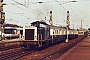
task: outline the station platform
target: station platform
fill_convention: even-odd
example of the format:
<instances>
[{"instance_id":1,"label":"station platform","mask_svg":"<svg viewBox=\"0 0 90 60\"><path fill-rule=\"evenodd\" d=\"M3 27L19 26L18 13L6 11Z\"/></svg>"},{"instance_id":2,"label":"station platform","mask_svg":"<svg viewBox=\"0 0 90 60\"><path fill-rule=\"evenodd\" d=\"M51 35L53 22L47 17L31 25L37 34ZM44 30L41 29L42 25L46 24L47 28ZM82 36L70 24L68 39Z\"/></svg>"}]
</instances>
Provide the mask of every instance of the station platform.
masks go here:
<instances>
[{"instance_id":1,"label":"station platform","mask_svg":"<svg viewBox=\"0 0 90 60\"><path fill-rule=\"evenodd\" d=\"M90 60L90 36L88 36L85 38L80 42L73 47L65 53L55 60Z\"/></svg>"},{"instance_id":2,"label":"station platform","mask_svg":"<svg viewBox=\"0 0 90 60\"><path fill-rule=\"evenodd\" d=\"M4 43L8 43L9 41L9 43L14 42L18 42L23 41L19 38L14 38L16 39L8 39L0 41L0 44Z\"/></svg>"}]
</instances>

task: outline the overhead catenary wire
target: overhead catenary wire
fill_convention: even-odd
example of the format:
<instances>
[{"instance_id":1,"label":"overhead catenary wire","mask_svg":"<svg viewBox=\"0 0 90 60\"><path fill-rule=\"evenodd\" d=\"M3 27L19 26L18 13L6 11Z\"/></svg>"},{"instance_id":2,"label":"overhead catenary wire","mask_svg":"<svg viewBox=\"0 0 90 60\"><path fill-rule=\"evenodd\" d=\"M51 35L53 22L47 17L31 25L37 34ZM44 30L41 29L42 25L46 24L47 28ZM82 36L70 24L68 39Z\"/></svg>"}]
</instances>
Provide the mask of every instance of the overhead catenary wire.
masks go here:
<instances>
[{"instance_id":1,"label":"overhead catenary wire","mask_svg":"<svg viewBox=\"0 0 90 60\"><path fill-rule=\"evenodd\" d=\"M31 8L32 10L31 6L30 8L14 0L13 0L14 2L19 4L25 7L30 10ZM37 14L41 14L40 13L46 15L46 14L36 10L34 11L40 12ZM38 8L38 10L39 10L39 9ZM41 15L41 16L42 16L43 15Z\"/></svg>"},{"instance_id":2,"label":"overhead catenary wire","mask_svg":"<svg viewBox=\"0 0 90 60\"><path fill-rule=\"evenodd\" d=\"M66 11L68 10L63 7L65 6L61 6L63 5L58 2L60 1L54 0ZM72 18L74 18L76 21L76 17L75 19L71 14L70 14Z\"/></svg>"},{"instance_id":3,"label":"overhead catenary wire","mask_svg":"<svg viewBox=\"0 0 90 60\"><path fill-rule=\"evenodd\" d=\"M18 2L14 0L11 1L15 1L14 2L25 7L28 8L28 7L23 4ZM57 20L59 19L53 18ZM30 9L32 9L31 6ZM23 10L25 10L24 8ZM21 8L21 7L20 6L20 8ZM39 9L38 8L38 10L39 10ZM42 12L41 11L41 13L42 13ZM38 13L38 15L39 15L39 14ZM59 16L59 18L60 18L60 17Z\"/></svg>"},{"instance_id":4,"label":"overhead catenary wire","mask_svg":"<svg viewBox=\"0 0 90 60\"><path fill-rule=\"evenodd\" d=\"M11 0L14 1L15 3L17 3L27 8L27 6L24 5L25 5L14 0ZM65 8L60 4L65 9ZM40 12L40 11L37 11ZM31 9L33 9L31 8ZM39 9L38 9L39 10Z\"/></svg>"},{"instance_id":5,"label":"overhead catenary wire","mask_svg":"<svg viewBox=\"0 0 90 60\"><path fill-rule=\"evenodd\" d=\"M39 13L35 11L38 11L36 10L35 10L34 9L30 7L30 8L23 4L14 0L10 0L26 8L33 11L35 13L39 15ZM33 9L33 10L32 10L32 9Z\"/></svg>"},{"instance_id":6,"label":"overhead catenary wire","mask_svg":"<svg viewBox=\"0 0 90 60\"><path fill-rule=\"evenodd\" d=\"M70 7L77 19L73 20L76 21L77 23L80 24L81 21L80 20L83 19L83 18L80 19L79 17L77 17L75 13L70 4L69 4ZM83 0L82 2L84 1L86 1L86 0ZM73 23L75 23L73 22ZM88 0L87 0L88 1Z\"/></svg>"},{"instance_id":7,"label":"overhead catenary wire","mask_svg":"<svg viewBox=\"0 0 90 60\"><path fill-rule=\"evenodd\" d=\"M58 20L60 20L60 17L58 17L54 12L53 14L59 18L59 19L53 17L53 19ZM50 10L42 4L41 5L45 7L46 10ZM33 2L32 0L30 1ZM37 6L36 8L38 9ZM65 20L64 18L63 20Z\"/></svg>"},{"instance_id":8,"label":"overhead catenary wire","mask_svg":"<svg viewBox=\"0 0 90 60\"><path fill-rule=\"evenodd\" d=\"M14 5L15 6L26 11L30 11L25 9L24 9L18 6ZM18 15L19 14L11 12L9 11L5 11L7 12ZM18 16L22 16L26 18L28 16L20 15ZM28 24L30 24L29 22ZM31 17L30 18L31 20Z\"/></svg>"},{"instance_id":9,"label":"overhead catenary wire","mask_svg":"<svg viewBox=\"0 0 90 60\"><path fill-rule=\"evenodd\" d=\"M28 7L14 0L13 1L23 6ZM36 11L41 13L43 14L45 14L41 12L36 10ZM37 9L39 10L38 7ZM31 7L30 9L32 9Z\"/></svg>"},{"instance_id":10,"label":"overhead catenary wire","mask_svg":"<svg viewBox=\"0 0 90 60\"><path fill-rule=\"evenodd\" d=\"M27 8L28 7L22 4L22 3L20 3L14 0L11 0L14 1L15 3L17 3ZM62 5L62 4L59 4L59 2L55 0L57 3L63 7L63 9L67 11ZM39 15L36 11L35 13L37 13ZM40 11L37 11L40 12ZM32 9L32 8L31 8ZM33 11L33 10L32 11Z\"/></svg>"},{"instance_id":11,"label":"overhead catenary wire","mask_svg":"<svg viewBox=\"0 0 90 60\"><path fill-rule=\"evenodd\" d=\"M63 5L59 3L59 1L55 0L66 12L67 10L62 6Z\"/></svg>"},{"instance_id":12,"label":"overhead catenary wire","mask_svg":"<svg viewBox=\"0 0 90 60\"><path fill-rule=\"evenodd\" d=\"M45 14L41 12L34 9L23 4L14 0L10 0L12 1L28 9L29 10L30 10L35 13L39 15L39 16L43 16L39 14L41 13L42 14Z\"/></svg>"},{"instance_id":13,"label":"overhead catenary wire","mask_svg":"<svg viewBox=\"0 0 90 60\"><path fill-rule=\"evenodd\" d=\"M14 5L15 6L27 12L32 12L29 10L27 10L18 6ZM35 13L39 15L38 13L34 12ZM13 5L13 4L12 3L12 5ZM12 11L12 13L13 13L13 12Z\"/></svg>"},{"instance_id":14,"label":"overhead catenary wire","mask_svg":"<svg viewBox=\"0 0 90 60\"><path fill-rule=\"evenodd\" d=\"M18 2L17 2L14 0L15 2L19 4L24 6L24 5ZM27 7L26 5L25 7Z\"/></svg>"},{"instance_id":15,"label":"overhead catenary wire","mask_svg":"<svg viewBox=\"0 0 90 60\"><path fill-rule=\"evenodd\" d=\"M24 15L20 15L22 16L26 18L26 17L30 20L31 19L36 19L38 18L34 18L28 17ZM26 11L27 13L27 11L30 12L30 10L27 10L16 5L13 6L15 6ZM9 13L11 12L9 11L8 11ZM12 11L11 13L13 13ZM39 14L39 13L38 12L38 14Z\"/></svg>"},{"instance_id":16,"label":"overhead catenary wire","mask_svg":"<svg viewBox=\"0 0 90 60\"><path fill-rule=\"evenodd\" d=\"M78 19L79 19L76 15L72 8L70 4L69 5L74 14L76 16L74 17L71 15L74 19L75 18L75 19L78 23L80 23L76 20ZM76 19L75 17L77 17L77 19Z\"/></svg>"},{"instance_id":17,"label":"overhead catenary wire","mask_svg":"<svg viewBox=\"0 0 90 60\"><path fill-rule=\"evenodd\" d=\"M30 18L29 20L31 19L35 19L24 15L23 14L22 12L21 14L12 12L5 10L6 12L17 15L24 17L27 19Z\"/></svg>"},{"instance_id":18,"label":"overhead catenary wire","mask_svg":"<svg viewBox=\"0 0 90 60\"><path fill-rule=\"evenodd\" d=\"M57 17L63 19L64 20L66 20L58 16L54 13L55 17L56 15ZM44 6L48 11L49 9L42 4L42 6Z\"/></svg>"},{"instance_id":19,"label":"overhead catenary wire","mask_svg":"<svg viewBox=\"0 0 90 60\"><path fill-rule=\"evenodd\" d=\"M61 6L63 5L58 2L60 1L55 0L65 11L69 11L63 6ZM70 15L75 19L71 14ZM69 3L69 2L68 1L68 3Z\"/></svg>"}]
</instances>

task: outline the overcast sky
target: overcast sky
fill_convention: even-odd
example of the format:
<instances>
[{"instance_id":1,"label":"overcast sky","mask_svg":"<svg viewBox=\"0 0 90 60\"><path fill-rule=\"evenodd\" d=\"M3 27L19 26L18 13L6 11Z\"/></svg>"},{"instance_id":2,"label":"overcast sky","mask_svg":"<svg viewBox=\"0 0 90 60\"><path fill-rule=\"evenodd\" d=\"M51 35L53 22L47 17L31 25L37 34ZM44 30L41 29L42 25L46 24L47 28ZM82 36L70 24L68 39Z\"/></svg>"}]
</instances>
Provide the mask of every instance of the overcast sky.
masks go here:
<instances>
[{"instance_id":1,"label":"overcast sky","mask_svg":"<svg viewBox=\"0 0 90 60\"><path fill-rule=\"evenodd\" d=\"M46 17L46 21L48 24L49 16L49 12L52 11L53 23L55 25L59 25L66 26L66 22L67 18L66 20L67 15L67 11L70 11L70 26L72 29L74 23L74 28L79 28L81 24L81 18L82 20L82 26L83 28L87 28L90 27L90 0L77 0L77 2L68 2L70 1L74 1L72 0L4 0L3 4L4 3L8 4L4 6L4 10L6 17L6 23L9 23L21 25L21 26L30 25L31 22L38 20L45 20L45 16ZM35 2L45 2L41 4Z\"/></svg>"}]
</instances>

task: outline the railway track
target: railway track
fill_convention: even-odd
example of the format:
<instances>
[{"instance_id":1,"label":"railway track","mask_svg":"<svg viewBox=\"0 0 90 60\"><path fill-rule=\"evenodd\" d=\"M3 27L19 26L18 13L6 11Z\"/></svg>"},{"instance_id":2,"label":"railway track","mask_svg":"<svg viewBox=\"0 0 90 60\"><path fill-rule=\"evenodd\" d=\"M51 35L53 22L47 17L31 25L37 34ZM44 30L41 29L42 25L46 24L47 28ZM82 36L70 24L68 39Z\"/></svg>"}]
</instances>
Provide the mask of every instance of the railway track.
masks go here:
<instances>
[{"instance_id":1,"label":"railway track","mask_svg":"<svg viewBox=\"0 0 90 60\"><path fill-rule=\"evenodd\" d=\"M45 56L39 59L42 60L55 60L56 59L64 53L74 46L84 38L86 37L81 38L83 37L79 37L79 38L71 40L69 43L63 43L63 46L60 48L56 50Z\"/></svg>"},{"instance_id":2,"label":"railway track","mask_svg":"<svg viewBox=\"0 0 90 60\"><path fill-rule=\"evenodd\" d=\"M6 47L0 48L0 51L3 51L16 48L20 48L20 46L9 46L11 47Z\"/></svg>"},{"instance_id":3,"label":"railway track","mask_svg":"<svg viewBox=\"0 0 90 60\"><path fill-rule=\"evenodd\" d=\"M36 51L35 53L27 55L28 56L22 56L24 57L17 59L20 60L24 60L22 59L31 60L54 60L58 58L60 56L67 51L72 47L74 46L84 38L84 36L82 39L82 36L80 37L69 41L69 43L66 43L64 42L60 44L57 44L53 46L47 48L40 51Z\"/></svg>"},{"instance_id":4,"label":"railway track","mask_svg":"<svg viewBox=\"0 0 90 60\"><path fill-rule=\"evenodd\" d=\"M75 45L80 41L81 41L82 37L78 37L80 38L76 38L75 40L70 40L69 43L67 43L63 42L63 43L52 46L47 48L40 51L30 50L25 50L22 48L15 49L11 49L10 51L2 53L0 53L0 60L55 60L57 58L69 49Z\"/></svg>"},{"instance_id":5,"label":"railway track","mask_svg":"<svg viewBox=\"0 0 90 60\"><path fill-rule=\"evenodd\" d=\"M23 47L22 46L23 43L19 42L16 40L17 41L13 40L6 40L1 42L0 43L0 51L2 51L11 49Z\"/></svg>"},{"instance_id":6,"label":"railway track","mask_svg":"<svg viewBox=\"0 0 90 60\"><path fill-rule=\"evenodd\" d=\"M0 60L15 60L24 56L32 53L33 51L24 50L23 48L17 48L19 49L15 49L5 52L1 53L0 56Z\"/></svg>"}]
</instances>

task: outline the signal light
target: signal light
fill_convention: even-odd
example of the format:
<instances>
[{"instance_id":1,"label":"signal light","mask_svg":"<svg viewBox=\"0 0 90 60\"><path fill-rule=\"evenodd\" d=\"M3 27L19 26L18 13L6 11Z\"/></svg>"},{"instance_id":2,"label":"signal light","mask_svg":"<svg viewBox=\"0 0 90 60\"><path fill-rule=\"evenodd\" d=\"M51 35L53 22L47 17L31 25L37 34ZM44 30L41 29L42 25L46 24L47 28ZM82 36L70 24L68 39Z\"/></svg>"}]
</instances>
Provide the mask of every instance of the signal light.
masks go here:
<instances>
[{"instance_id":1,"label":"signal light","mask_svg":"<svg viewBox=\"0 0 90 60\"><path fill-rule=\"evenodd\" d=\"M1 17L0 22L0 24L3 24L5 21L5 12L0 12Z\"/></svg>"},{"instance_id":2,"label":"signal light","mask_svg":"<svg viewBox=\"0 0 90 60\"><path fill-rule=\"evenodd\" d=\"M0 0L0 2L3 2L3 0Z\"/></svg>"},{"instance_id":3,"label":"signal light","mask_svg":"<svg viewBox=\"0 0 90 60\"><path fill-rule=\"evenodd\" d=\"M3 24L5 22L2 20L0 20L0 24Z\"/></svg>"},{"instance_id":4,"label":"signal light","mask_svg":"<svg viewBox=\"0 0 90 60\"><path fill-rule=\"evenodd\" d=\"M3 11L3 5L0 1L0 11Z\"/></svg>"},{"instance_id":5,"label":"signal light","mask_svg":"<svg viewBox=\"0 0 90 60\"><path fill-rule=\"evenodd\" d=\"M1 12L1 19L4 20L5 20L5 12Z\"/></svg>"}]
</instances>

